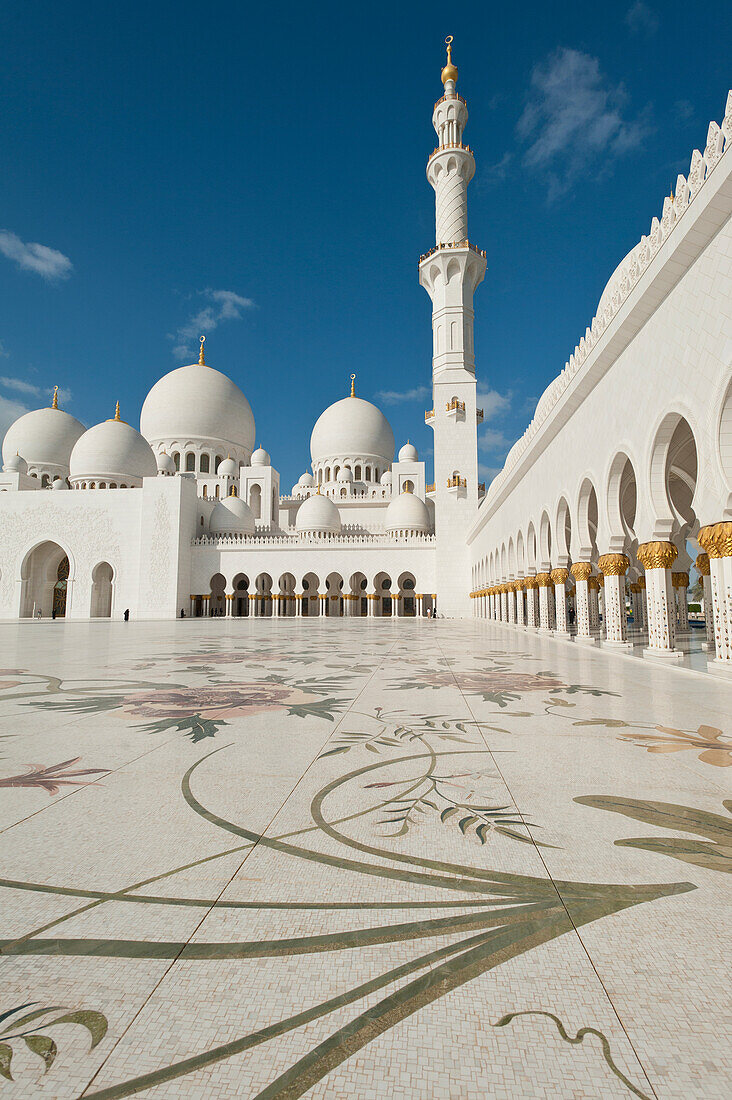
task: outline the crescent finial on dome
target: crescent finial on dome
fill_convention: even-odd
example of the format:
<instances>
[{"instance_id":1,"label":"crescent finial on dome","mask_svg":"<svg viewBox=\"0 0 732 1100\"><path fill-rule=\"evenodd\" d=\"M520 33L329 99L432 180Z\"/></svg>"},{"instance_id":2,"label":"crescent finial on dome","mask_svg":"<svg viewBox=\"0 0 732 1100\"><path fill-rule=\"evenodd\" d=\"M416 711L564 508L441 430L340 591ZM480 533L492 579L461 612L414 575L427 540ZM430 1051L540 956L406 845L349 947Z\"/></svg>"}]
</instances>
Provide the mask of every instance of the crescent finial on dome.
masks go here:
<instances>
[{"instance_id":1,"label":"crescent finial on dome","mask_svg":"<svg viewBox=\"0 0 732 1100\"><path fill-rule=\"evenodd\" d=\"M355 381L356 375L352 373L350 377L351 379L351 384L350 397L355 397Z\"/></svg>"},{"instance_id":2,"label":"crescent finial on dome","mask_svg":"<svg viewBox=\"0 0 732 1100\"><path fill-rule=\"evenodd\" d=\"M452 62L452 49L453 35L448 35L445 40L447 51L447 62L445 66L442 70L441 77L444 86L449 80L456 82L458 78L458 69Z\"/></svg>"},{"instance_id":3,"label":"crescent finial on dome","mask_svg":"<svg viewBox=\"0 0 732 1100\"><path fill-rule=\"evenodd\" d=\"M204 344L206 339L205 335L201 335L200 340L199 365L206 365L204 355Z\"/></svg>"},{"instance_id":4,"label":"crescent finial on dome","mask_svg":"<svg viewBox=\"0 0 732 1100\"><path fill-rule=\"evenodd\" d=\"M58 385L54 386L51 408L58 410Z\"/></svg>"}]
</instances>

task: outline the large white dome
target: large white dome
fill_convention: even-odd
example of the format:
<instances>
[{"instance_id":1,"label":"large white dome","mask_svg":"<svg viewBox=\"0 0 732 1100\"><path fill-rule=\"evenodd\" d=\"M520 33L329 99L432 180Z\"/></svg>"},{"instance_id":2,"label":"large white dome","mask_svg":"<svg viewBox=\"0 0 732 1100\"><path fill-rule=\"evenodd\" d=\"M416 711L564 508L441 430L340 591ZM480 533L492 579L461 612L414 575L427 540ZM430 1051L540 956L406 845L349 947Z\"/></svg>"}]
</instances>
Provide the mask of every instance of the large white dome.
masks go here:
<instances>
[{"instance_id":1,"label":"large white dome","mask_svg":"<svg viewBox=\"0 0 732 1100\"><path fill-rule=\"evenodd\" d=\"M429 512L426 505L420 498L409 492L404 492L390 502L386 510L385 525L387 531L405 531L428 532L431 526Z\"/></svg>"},{"instance_id":2,"label":"large white dome","mask_svg":"<svg viewBox=\"0 0 732 1100\"><path fill-rule=\"evenodd\" d=\"M141 434L124 421L115 418L93 426L81 436L71 452L69 477L73 482L86 481L123 483L127 485L139 485L144 477L157 477L158 468L155 456L150 446Z\"/></svg>"},{"instance_id":3,"label":"large white dome","mask_svg":"<svg viewBox=\"0 0 732 1100\"><path fill-rule=\"evenodd\" d=\"M48 407L26 413L12 424L5 435L2 447L3 462L7 462L16 453L23 457L29 466L46 467L58 466L68 469L70 455L73 447L86 430L83 424L71 415L57 408Z\"/></svg>"},{"instance_id":4,"label":"large white dome","mask_svg":"<svg viewBox=\"0 0 732 1100\"><path fill-rule=\"evenodd\" d=\"M340 514L335 504L327 497L319 494L315 494L304 500L298 509L296 517L296 531L301 532L319 532L338 533L341 529L341 523Z\"/></svg>"},{"instance_id":5,"label":"large white dome","mask_svg":"<svg viewBox=\"0 0 732 1100\"><path fill-rule=\"evenodd\" d=\"M150 443L177 442L184 446L187 440L207 440L230 450L240 449L251 455L255 438L255 424L251 408L244 394L227 376L212 368L201 364L192 364L175 369L158 380L148 394L143 405L140 420L141 432Z\"/></svg>"},{"instance_id":6,"label":"large white dome","mask_svg":"<svg viewBox=\"0 0 732 1100\"><path fill-rule=\"evenodd\" d=\"M392 430L385 416L374 404L357 397L347 397L333 404L322 413L312 431L310 444L311 456L314 463L335 458L358 457L366 459L378 459L391 464L394 456L394 438Z\"/></svg>"},{"instance_id":7,"label":"large white dome","mask_svg":"<svg viewBox=\"0 0 732 1100\"><path fill-rule=\"evenodd\" d=\"M212 535L225 534L239 534L252 535L255 531L255 519L252 511L246 502L238 496L231 495L216 503L209 520L209 530Z\"/></svg>"}]
</instances>

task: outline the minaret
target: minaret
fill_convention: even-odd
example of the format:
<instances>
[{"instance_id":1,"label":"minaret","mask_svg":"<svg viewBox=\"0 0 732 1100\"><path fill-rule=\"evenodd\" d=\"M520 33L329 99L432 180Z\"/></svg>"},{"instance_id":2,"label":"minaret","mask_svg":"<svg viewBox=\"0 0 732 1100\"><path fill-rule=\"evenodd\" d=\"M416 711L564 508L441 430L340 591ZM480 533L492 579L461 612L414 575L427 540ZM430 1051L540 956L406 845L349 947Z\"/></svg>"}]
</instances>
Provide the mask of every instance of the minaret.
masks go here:
<instances>
[{"instance_id":1,"label":"minaret","mask_svg":"<svg viewBox=\"0 0 732 1100\"><path fill-rule=\"evenodd\" d=\"M467 225L467 186L474 174L475 162L471 149L461 141L468 116L465 100L456 93L457 70L451 56L452 35L447 37L447 65L442 69L443 97L435 104L432 121L439 143L427 162L427 177L436 194L436 245L419 260L419 279L432 299L433 356L433 408L425 418L434 427L435 523L437 538L437 611L448 616L467 617L470 613L470 566L466 536L476 517L478 501L477 426L476 385L473 334L473 292L485 275L486 254L469 243Z\"/></svg>"}]
</instances>

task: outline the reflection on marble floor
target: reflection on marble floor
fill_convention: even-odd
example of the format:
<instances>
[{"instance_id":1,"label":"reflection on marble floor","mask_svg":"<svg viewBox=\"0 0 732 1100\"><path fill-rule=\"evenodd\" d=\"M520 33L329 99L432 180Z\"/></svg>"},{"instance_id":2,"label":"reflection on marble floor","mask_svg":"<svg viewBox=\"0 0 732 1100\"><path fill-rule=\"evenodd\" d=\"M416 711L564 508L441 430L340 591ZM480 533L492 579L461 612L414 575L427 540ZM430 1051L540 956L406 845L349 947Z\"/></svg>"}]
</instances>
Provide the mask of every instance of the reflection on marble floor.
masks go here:
<instances>
[{"instance_id":1,"label":"reflection on marble floor","mask_svg":"<svg viewBox=\"0 0 732 1100\"><path fill-rule=\"evenodd\" d=\"M732 687L726 683L512 632L486 622L225 620L163 623L49 622L0 625L0 1091L9 1097L501 1097L727 1097L731 1080L728 939L732 858Z\"/></svg>"}]
</instances>

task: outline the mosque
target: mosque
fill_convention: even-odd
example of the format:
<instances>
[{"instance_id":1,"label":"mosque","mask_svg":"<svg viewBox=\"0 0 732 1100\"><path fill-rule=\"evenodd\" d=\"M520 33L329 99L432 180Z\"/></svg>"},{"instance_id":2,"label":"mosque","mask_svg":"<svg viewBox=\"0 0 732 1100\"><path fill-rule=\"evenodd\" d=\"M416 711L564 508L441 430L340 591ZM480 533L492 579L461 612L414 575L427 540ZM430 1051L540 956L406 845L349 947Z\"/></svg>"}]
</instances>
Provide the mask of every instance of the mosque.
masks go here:
<instances>
[{"instance_id":1,"label":"mosque","mask_svg":"<svg viewBox=\"0 0 732 1100\"><path fill-rule=\"evenodd\" d=\"M477 407L473 296L486 271L487 254L468 239L467 188L476 170L473 152L462 140L469 115L448 38L442 95L432 110L437 146L427 160L427 178L435 193L436 244L419 259L419 280L432 302L432 408L424 416L434 432L434 482L427 485L425 464L409 440L396 452L394 434L383 412L351 390L322 413L311 431L310 466L287 495L268 451L255 444L255 417L242 389L207 360L202 336L199 362L177 368L157 381L143 402L138 432L120 413L88 429L54 402L12 423L3 442L0 481L0 619L59 616L151 619L211 615L273 617L470 615L593 645L628 647L628 606L649 657L678 660L677 635L688 629L689 546L704 584L710 666L732 671L732 155L732 92L721 126L710 122L704 151L694 150L688 175L681 175L645 234L612 274L590 323L487 491L478 480L477 435L483 412Z\"/></svg>"}]
</instances>

